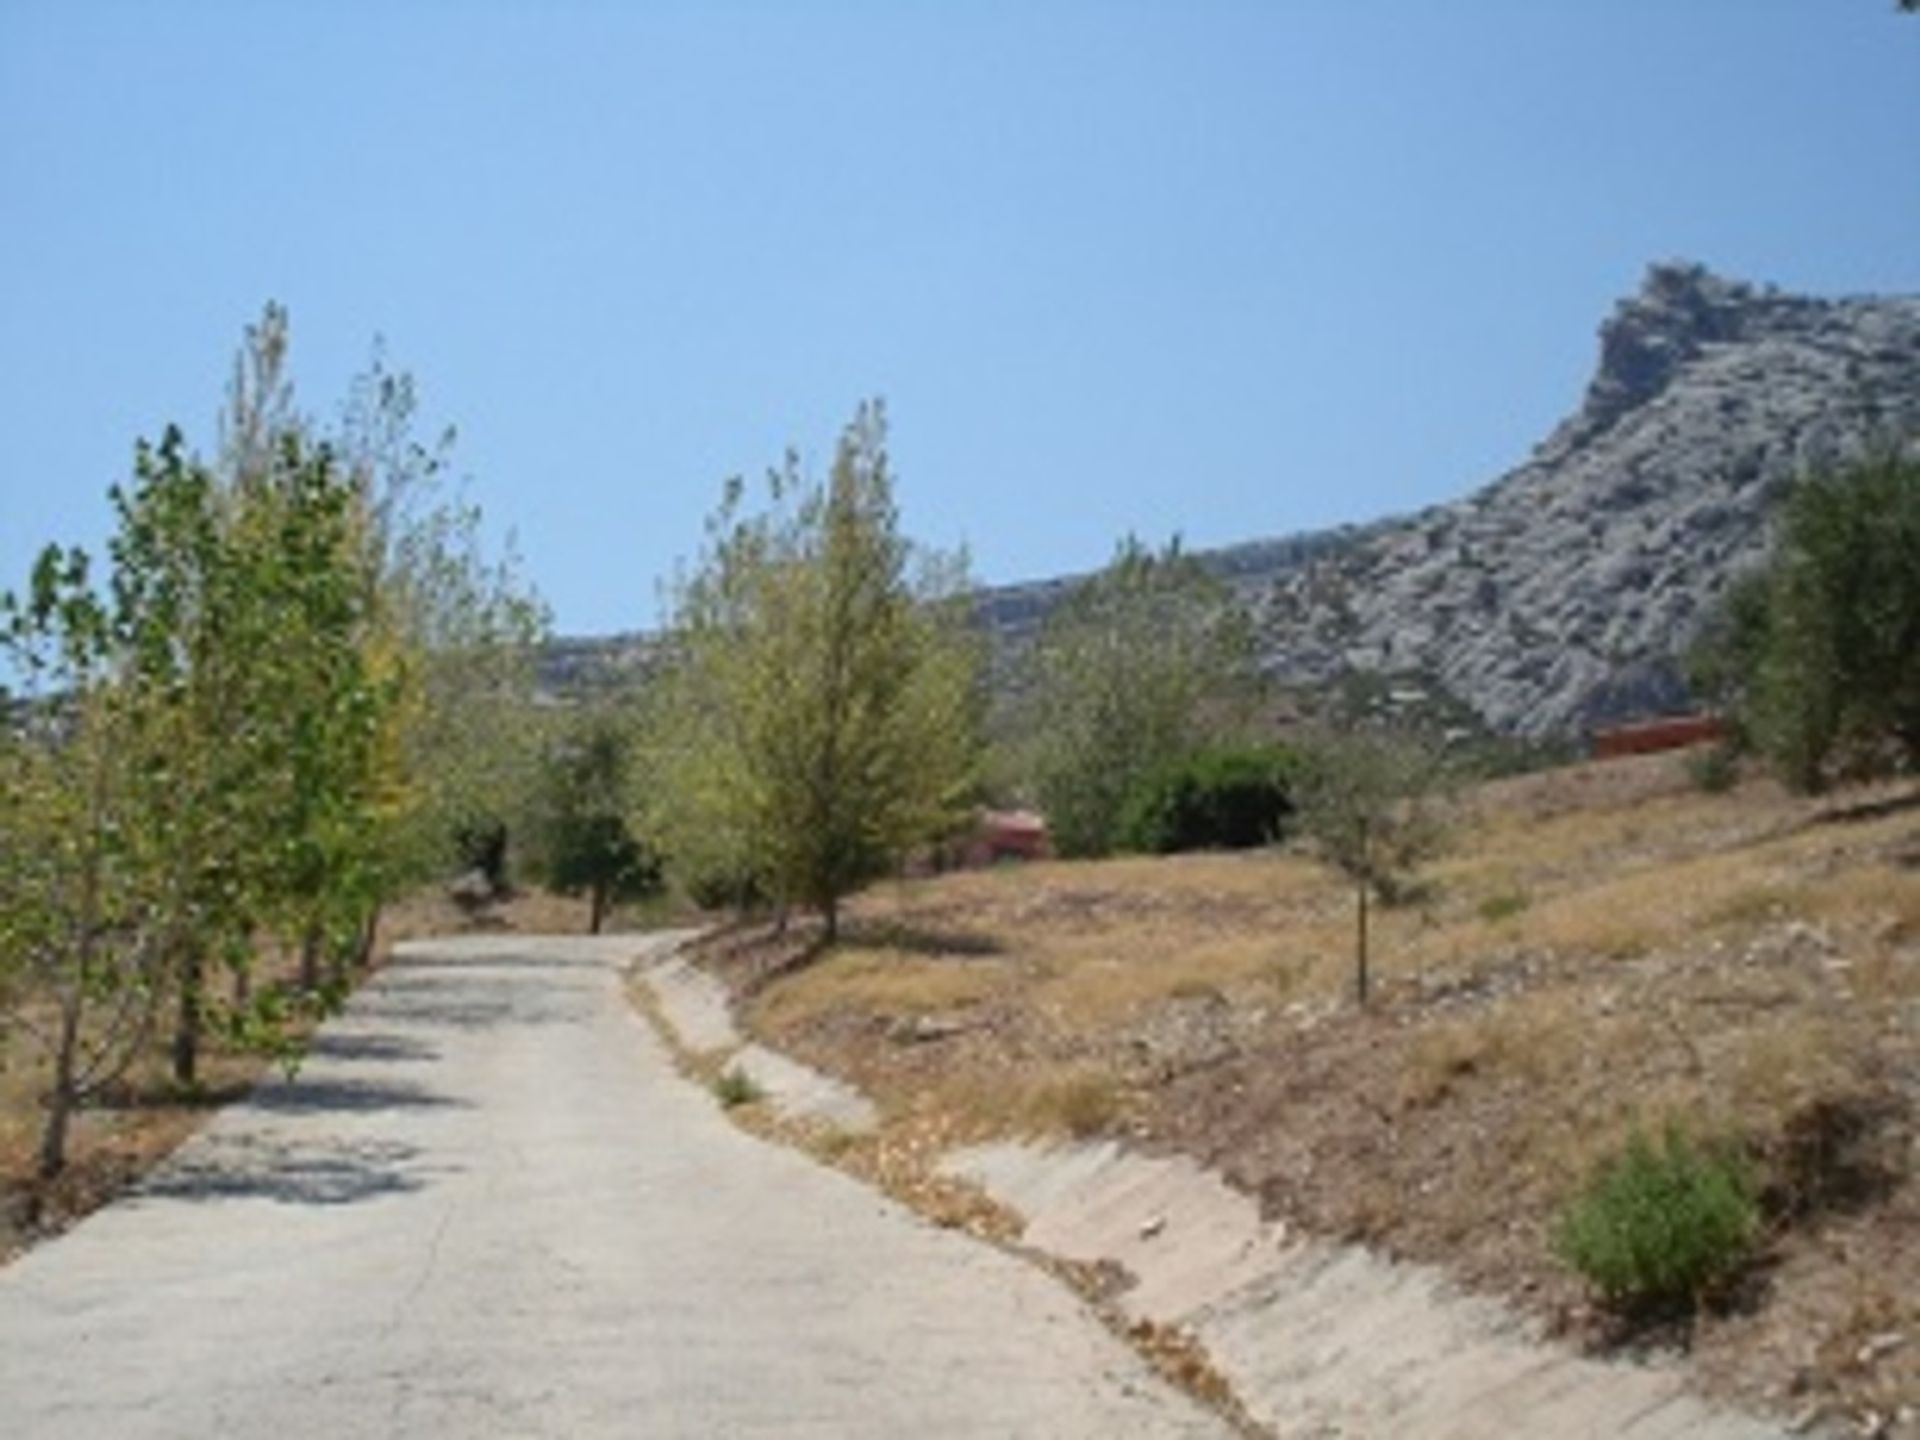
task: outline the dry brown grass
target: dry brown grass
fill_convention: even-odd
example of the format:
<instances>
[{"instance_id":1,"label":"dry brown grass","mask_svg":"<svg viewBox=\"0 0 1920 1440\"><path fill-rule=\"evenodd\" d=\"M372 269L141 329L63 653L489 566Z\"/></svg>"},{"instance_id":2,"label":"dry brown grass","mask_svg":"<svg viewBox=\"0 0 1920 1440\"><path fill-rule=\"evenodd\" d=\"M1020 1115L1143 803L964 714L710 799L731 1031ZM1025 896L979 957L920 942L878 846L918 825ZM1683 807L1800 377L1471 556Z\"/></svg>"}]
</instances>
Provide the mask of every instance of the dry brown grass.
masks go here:
<instances>
[{"instance_id":1,"label":"dry brown grass","mask_svg":"<svg viewBox=\"0 0 1920 1440\"><path fill-rule=\"evenodd\" d=\"M1920 795L1894 787L1812 803L1753 780L1724 796L1701 795L1670 756L1501 781L1480 790L1423 903L1377 912L1373 943L1380 1001L1367 1016L1351 1008L1352 892L1303 854L1206 855L998 869L881 886L853 905L854 926L909 942L855 946L772 982L749 1005L748 1022L762 1037L864 1087L889 1118L958 1139L1033 1132L1122 1134L1195 1153L1308 1229L1371 1240L1576 1323L1587 1302L1545 1243L1558 1206L1597 1161L1635 1129L1671 1120L1746 1143L1769 1182L1771 1297L1746 1314L1702 1317L1692 1359L1713 1387L1751 1403L1779 1403L1784 1383L1856 1408L1900 1383L1920 1389L1920 1344L1858 1366L1800 1374L1779 1357L1827 1344L1837 1354L1872 1306L1855 1295L1920 1296L1920 1187L1912 1175L1920 1053ZM1903 1297L1892 1325L1920 1334L1920 1309Z\"/></svg>"}]
</instances>

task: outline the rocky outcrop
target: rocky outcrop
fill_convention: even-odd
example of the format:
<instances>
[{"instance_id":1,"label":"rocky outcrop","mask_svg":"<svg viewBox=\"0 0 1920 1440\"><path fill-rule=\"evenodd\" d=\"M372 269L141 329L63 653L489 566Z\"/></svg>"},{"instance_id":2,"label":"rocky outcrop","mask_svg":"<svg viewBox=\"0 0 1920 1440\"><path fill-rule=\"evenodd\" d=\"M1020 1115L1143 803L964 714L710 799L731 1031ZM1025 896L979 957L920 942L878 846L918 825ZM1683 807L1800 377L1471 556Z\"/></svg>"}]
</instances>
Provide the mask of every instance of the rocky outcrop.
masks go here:
<instances>
[{"instance_id":1,"label":"rocky outcrop","mask_svg":"<svg viewBox=\"0 0 1920 1440\"><path fill-rule=\"evenodd\" d=\"M1600 724L1672 710L1687 703L1680 657L1730 579L1765 554L1774 505L1797 475L1882 445L1920 438L1920 297L1807 298L1722 278L1695 264L1659 264L1601 326L1599 364L1581 404L1521 466L1461 500L1372 524L1229 546L1202 556L1255 614L1265 668L1280 683L1310 690L1372 674L1388 678L1389 693L1427 694L1465 705L1497 732L1533 739L1573 736ZM1073 584L1072 577L983 590L977 612L1002 655L1017 649ZM553 669L599 680L645 663L644 636L561 644Z\"/></svg>"},{"instance_id":2,"label":"rocky outcrop","mask_svg":"<svg viewBox=\"0 0 1920 1440\"><path fill-rule=\"evenodd\" d=\"M1732 577L1764 555L1774 505L1797 474L1920 434L1920 297L1826 300L1790 296L1718 278L1697 265L1659 265L1601 327L1599 368L1580 407L1523 465L1461 501L1358 530L1309 559L1256 581L1246 595L1259 611L1269 667L1287 680L1319 683L1351 669L1428 674L1502 732L1544 738L1685 704L1679 657Z\"/></svg>"}]
</instances>

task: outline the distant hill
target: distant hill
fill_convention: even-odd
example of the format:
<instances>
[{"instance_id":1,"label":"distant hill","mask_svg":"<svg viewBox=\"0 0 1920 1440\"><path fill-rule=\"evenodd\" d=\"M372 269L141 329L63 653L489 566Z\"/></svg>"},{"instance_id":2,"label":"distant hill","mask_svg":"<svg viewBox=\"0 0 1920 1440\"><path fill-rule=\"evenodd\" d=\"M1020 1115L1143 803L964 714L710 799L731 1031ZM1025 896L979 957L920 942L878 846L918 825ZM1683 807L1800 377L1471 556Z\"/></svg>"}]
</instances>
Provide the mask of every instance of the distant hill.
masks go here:
<instances>
[{"instance_id":1,"label":"distant hill","mask_svg":"<svg viewBox=\"0 0 1920 1440\"><path fill-rule=\"evenodd\" d=\"M1531 740L1570 737L1599 724L1679 708L1687 702L1678 658L1730 578L1765 554L1773 506L1796 475L1882 443L1920 438L1920 296L1815 299L1721 278L1696 264L1658 264L1601 326L1599 363L1582 403L1520 466L1462 499L1415 513L1342 529L1241 543L1202 554L1256 614L1264 667L1281 686L1308 694L1359 683L1386 702L1418 703L1475 715L1492 731ZM653 647L645 635L555 640L542 664L546 684L562 693L600 687L643 670ZM1002 656L1016 650L1075 581L1066 577L982 590L978 613Z\"/></svg>"}]
</instances>

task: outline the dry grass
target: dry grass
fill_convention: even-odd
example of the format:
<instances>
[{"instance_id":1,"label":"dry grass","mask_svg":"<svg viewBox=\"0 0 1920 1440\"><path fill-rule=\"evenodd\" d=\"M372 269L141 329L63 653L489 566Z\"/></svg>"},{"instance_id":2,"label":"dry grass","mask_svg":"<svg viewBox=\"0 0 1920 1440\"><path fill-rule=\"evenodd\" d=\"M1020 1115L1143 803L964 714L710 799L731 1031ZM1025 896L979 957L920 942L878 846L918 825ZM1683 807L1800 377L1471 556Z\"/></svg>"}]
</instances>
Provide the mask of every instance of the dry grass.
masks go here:
<instances>
[{"instance_id":1,"label":"dry grass","mask_svg":"<svg viewBox=\"0 0 1920 1440\"><path fill-rule=\"evenodd\" d=\"M1810 1349L1840 1353L1885 1292L1899 1297L1887 1326L1920 1335L1920 1188L1912 1174L1920 1073L1920 797L1894 787L1812 803L1752 781L1723 796L1701 795L1673 757L1652 757L1501 782L1478 791L1423 903L1376 913L1374 950L1379 1002L1366 1016L1351 1009L1352 893L1304 854L1206 855L998 869L881 886L853 906L855 929L896 941L857 945L773 981L749 1005L748 1022L762 1037L866 1088L889 1118L958 1140L1035 1131L1118 1134L1195 1153L1302 1226L1437 1262L1580 1329L1588 1302L1545 1244L1557 1208L1593 1164L1635 1128L1672 1119L1744 1142L1769 1178L1771 1288L1744 1313L1702 1317L1691 1340L1697 1373L1720 1392L1763 1406L1808 1394L1856 1412L1892 1387L1920 1391L1920 1343L1849 1366L1806 1365Z\"/></svg>"}]
</instances>

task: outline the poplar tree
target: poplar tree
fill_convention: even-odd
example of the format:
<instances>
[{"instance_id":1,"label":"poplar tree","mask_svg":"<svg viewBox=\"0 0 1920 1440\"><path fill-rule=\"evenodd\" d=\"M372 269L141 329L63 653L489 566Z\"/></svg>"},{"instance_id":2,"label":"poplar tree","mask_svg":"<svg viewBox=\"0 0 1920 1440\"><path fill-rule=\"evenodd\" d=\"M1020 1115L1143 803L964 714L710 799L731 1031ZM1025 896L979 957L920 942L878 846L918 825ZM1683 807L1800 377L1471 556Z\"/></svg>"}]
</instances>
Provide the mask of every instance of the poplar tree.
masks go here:
<instances>
[{"instance_id":1,"label":"poplar tree","mask_svg":"<svg viewBox=\"0 0 1920 1440\"><path fill-rule=\"evenodd\" d=\"M977 769L977 651L963 624L964 566L951 557L920 552L900 533L883 408L864 404L842 434L825 484L807 484L793 455L770 478L770 507L757 515L743 511L744 488L734 483L709 527L709 548L698 570L680 585L674 638L677 666L662 706L661 777L670 846L707 831L702 862L732 868L778 903L806 905L821 912L828 942L837 937L842 897L895 865L914 845L940 838L961 823L973 798Z\"/></svg>"}]
</instances>

